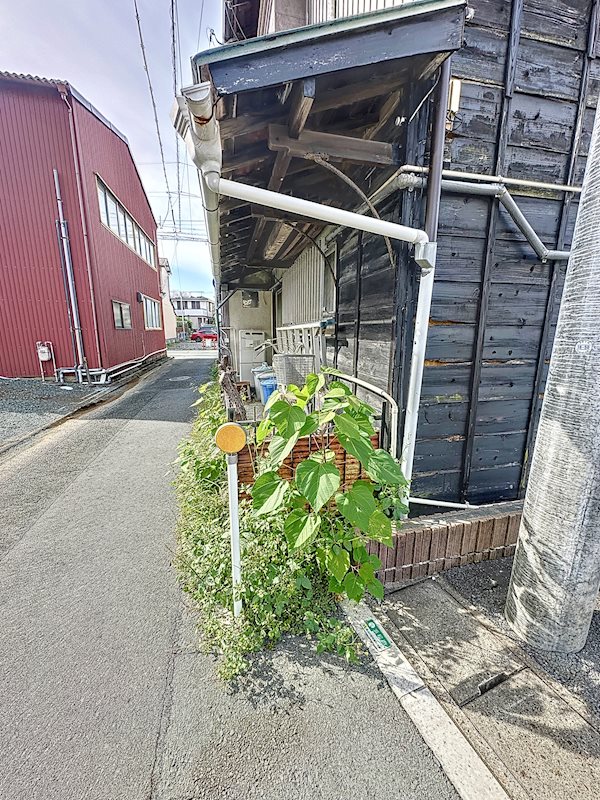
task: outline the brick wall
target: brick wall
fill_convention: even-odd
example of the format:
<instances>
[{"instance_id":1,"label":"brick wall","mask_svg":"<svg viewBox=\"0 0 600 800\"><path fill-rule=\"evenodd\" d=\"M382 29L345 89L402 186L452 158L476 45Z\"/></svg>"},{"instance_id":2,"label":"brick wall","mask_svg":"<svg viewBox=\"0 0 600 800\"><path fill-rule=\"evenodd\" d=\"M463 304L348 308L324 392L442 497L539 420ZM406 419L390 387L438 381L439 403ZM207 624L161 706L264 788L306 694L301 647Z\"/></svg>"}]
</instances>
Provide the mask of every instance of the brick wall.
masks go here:
<instances>
[{"instance_id":1,"label":"brick wall","mask_svg":"<svg viewBox=\"0 0 600 800\"><path fill-rule=\"evenodd\" d=\"M514 554L522 511L522 501L511 501L470 509L461 510L442 515L423 516L407 521L394 536L394 546L390 548L380 545L374 550L383 563L378 577L386 584L427 576L461 565L504 557Z\"/></svg>"}]
</instances>

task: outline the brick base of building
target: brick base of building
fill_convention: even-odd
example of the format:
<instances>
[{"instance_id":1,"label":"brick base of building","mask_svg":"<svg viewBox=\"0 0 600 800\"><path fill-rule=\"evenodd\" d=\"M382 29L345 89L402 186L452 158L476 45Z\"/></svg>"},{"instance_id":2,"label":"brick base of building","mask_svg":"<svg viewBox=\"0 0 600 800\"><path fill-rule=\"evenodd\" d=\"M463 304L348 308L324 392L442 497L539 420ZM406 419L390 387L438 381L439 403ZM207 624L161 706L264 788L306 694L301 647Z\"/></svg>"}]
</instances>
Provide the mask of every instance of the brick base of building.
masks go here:
<instances>
[{"instance_id":1,"label":"brick base of building","mask_svg":"<svg viewBox=\"0 0 600 800\"><path fill-rule=\"evenodd\" d=\"M459 510L441 515L423 516L407 521L394 536L394 547L377 546L374 550L383 563L378 575L385 585L431 575L457 566L505 557L514 554L522 512L523 501L511 501L469 509Z\"/></svg>"}]
</instances>

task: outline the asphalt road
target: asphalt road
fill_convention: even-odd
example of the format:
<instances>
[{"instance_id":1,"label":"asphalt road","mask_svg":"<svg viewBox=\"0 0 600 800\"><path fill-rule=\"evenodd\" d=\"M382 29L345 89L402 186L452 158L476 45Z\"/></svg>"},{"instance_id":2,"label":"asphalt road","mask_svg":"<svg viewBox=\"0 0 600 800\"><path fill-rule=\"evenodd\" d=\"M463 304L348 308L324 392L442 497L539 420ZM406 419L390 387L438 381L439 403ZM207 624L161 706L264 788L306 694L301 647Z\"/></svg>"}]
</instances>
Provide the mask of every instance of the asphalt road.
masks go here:
<instances>
[{"instance_id":1,"label":"asphalt road","mask_svg":"<svg viewBox=\"0 0 600 800\"><path fill-rule=\"evenodd\" d=\"M420 737L371 663L353 669L334 658L319 658L304 640L290 640L259 659L251 677L232 690L215 679L213 658L197 651L192 614L185 608L170 564L176 511L172 487L177 444L189 429L196 386L207 377L210 361L180 358L159 369L115 402L69 421L0 462L0 799L5 800L191 800L196 798L290 800L327 798L443 800L457 796Z\"/></svg>"}]
</instances>

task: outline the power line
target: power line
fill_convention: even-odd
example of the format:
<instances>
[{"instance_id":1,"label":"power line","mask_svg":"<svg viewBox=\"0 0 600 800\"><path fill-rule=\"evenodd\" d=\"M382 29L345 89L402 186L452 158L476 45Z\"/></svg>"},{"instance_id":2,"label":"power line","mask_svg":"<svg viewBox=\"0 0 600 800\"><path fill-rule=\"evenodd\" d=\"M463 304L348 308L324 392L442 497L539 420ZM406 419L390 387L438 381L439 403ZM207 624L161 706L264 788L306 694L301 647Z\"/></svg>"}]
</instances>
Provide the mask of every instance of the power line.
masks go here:
<instances>
[{"instance_id":1,"label":"power line","mask_svg":"<svg viewBox=\"0 0 600 800\"><path fill-rule=\"evenodd\" d=\"M202 26L203 16L204 12L205 0L202 0L201 4L198 31L197 43L196 50L199 51Z\"/></svg>"},{"instance_id":2,"label":"power line","mask_svg":"<svg viewBox=\"0 0 600 800\"><path fill-rule=\"evenodd\" d=\"M178 93L177 54L177 31L178 23L177 0L171 0L170 5L171 37L171 58L172 64L173 94L175 98ZM179 225L181 228L181 184L180 161L180 137L175 130L176 159L177 200Z\"/></svg>"},{"instance_id":3,"label":"power line","mask_svg":"<svg viewBox=\"0 0 600 800\"><path fill-rule=\"evenodd\" d=\"M133 0L135 14L143 63L146 74L149 91L153 112L155 125L164 177L170 203L171 195L166 166L164 151L158 118L157 109L154 92L149 71L140 18L137 2L137 0ZM176 227L174 211L171 206L171 214L174 228Z\"/></svg>"}]
</instances>

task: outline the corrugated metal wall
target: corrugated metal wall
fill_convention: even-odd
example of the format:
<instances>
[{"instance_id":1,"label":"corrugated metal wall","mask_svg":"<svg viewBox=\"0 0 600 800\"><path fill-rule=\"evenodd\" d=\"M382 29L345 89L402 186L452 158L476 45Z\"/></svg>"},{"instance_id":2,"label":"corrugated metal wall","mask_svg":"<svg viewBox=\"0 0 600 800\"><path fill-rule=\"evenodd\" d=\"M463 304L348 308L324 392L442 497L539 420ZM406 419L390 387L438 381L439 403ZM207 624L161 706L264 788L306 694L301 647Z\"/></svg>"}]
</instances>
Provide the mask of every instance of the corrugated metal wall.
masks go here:
<instances>
[{"instance_id":1,"label":"corrugated metal wall","mask_svg":"<svg viewBox=\"0 0 600 800\"><path fill-rule=\"evenodd\" d=\"M66 217L69 225L72 253L75 264L84 265L83 239L78 221L78 203L68 125L67 108L55 87L28 85L0 80L0 329L0 374L10 376L38 376L40 371L34 342L47 339L53 343L58 367L73 367L74 359L56 228L57 209L52 169L58 169ZM76 285L86 351L90 367L97 367L89 289L84 273L76 275Z\"/></svg>"},{"instance_id":2,"label":"corrugated metal wall","mask_svg":"<svg viewBox=\"0 0 600 800\"><path fill-rule=\"evenodd\" d=\"M333 277L330 268L326 265L324 257L316 247L310 246L299 257L291 268L282 273L282 321L284 325L292 325L318 321L327 316L326 312L333 314L335 307L335 289ZM334 250L327 254L332 269L335 269L334 258Z\"/></svg>"},{"instance_id":3,"label":"corrugated metal wall","mask_svg":"<svg viewBox=\"0 0 600 800\"><path fill-rule=\"evenodd\" d=\"M34 342L47 339L53 343L58 367L71 367L75 364L56 227L57 210L52 169L58 170L70 241L85 352L90 368L109 367L164 348L164 331L145 331L142 304L135 299L138 291L160 302L159 274L100 222L95 172L105 181L156 244L156 226L127 144L84 106L71 97L77 130L90 250L93 287L101 354L99 358L69 124L68 108L54 85L4 79L0 80L0 284L0 376L38 376L40 371ZM112 299L130 303L133 322L132 330L115 330L112 309Z\"/></svg>"},{"instance_id":4,"label":"corrugated metal wall","mask_svg":"<svg viewBox=\"0 0 600 800\"><path fill-rule=\"evenodd\" d=\"M143 304L137 301L137 291L161 303L159 274L126 244L101 223L96 186L96 174L107 185L156 246L156 224L128 146L121 138L116 135L82 105L74 100L74 107L78 141L81 153L82 171L87 202L86 209L91 247L95 304L103 366L108 367L147 355L165 347L164 330L145 330ZM112 299L127 303L131 306L132 326L130 330L116 329L113 322Z\"/></svg>"}]
</instances>

